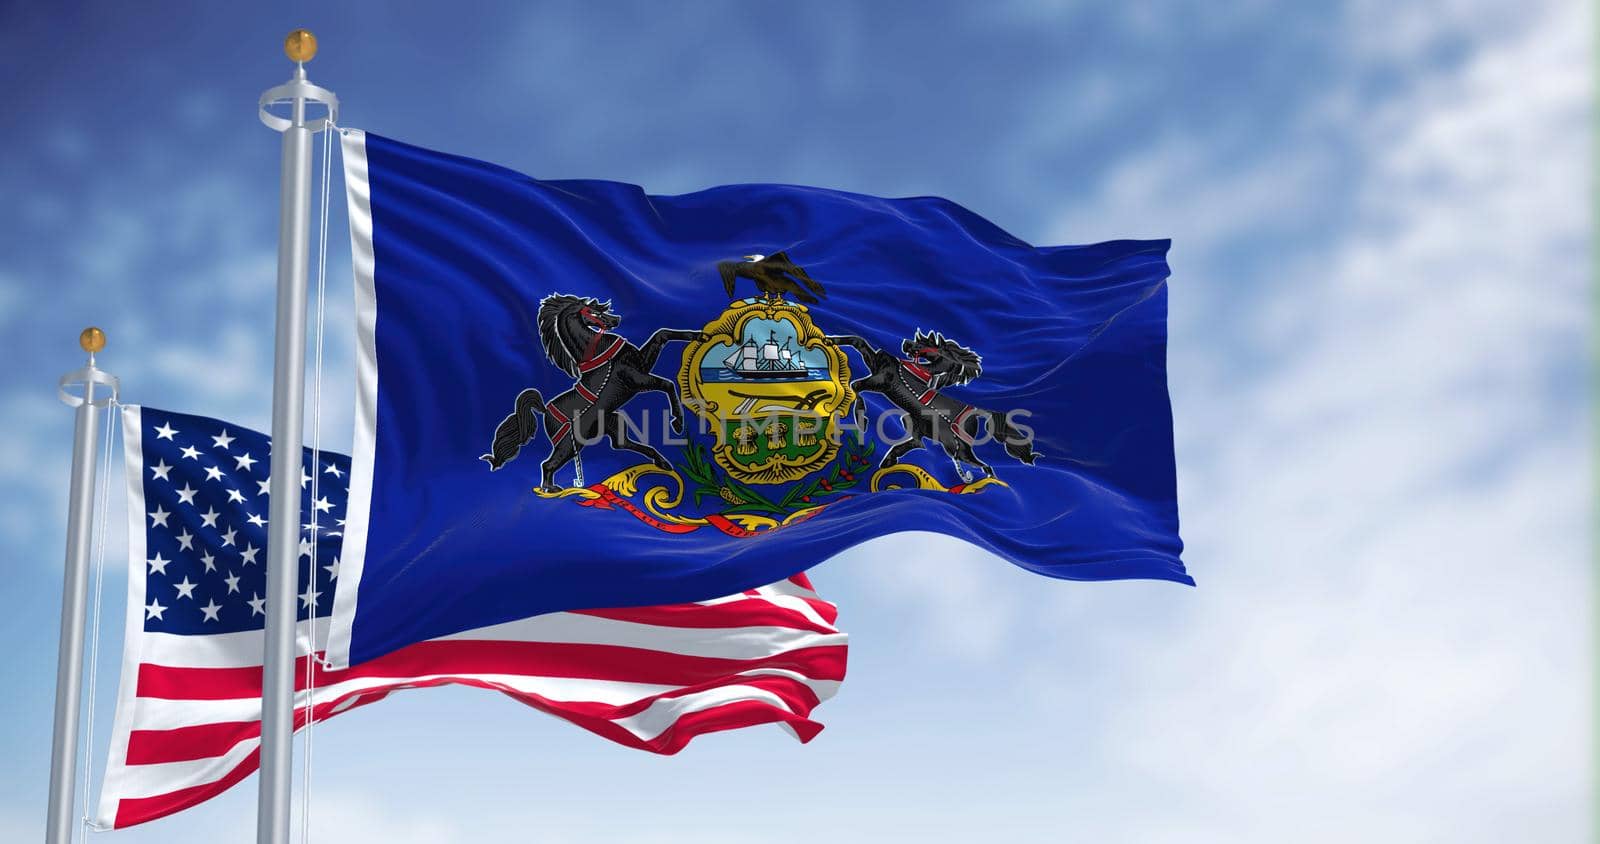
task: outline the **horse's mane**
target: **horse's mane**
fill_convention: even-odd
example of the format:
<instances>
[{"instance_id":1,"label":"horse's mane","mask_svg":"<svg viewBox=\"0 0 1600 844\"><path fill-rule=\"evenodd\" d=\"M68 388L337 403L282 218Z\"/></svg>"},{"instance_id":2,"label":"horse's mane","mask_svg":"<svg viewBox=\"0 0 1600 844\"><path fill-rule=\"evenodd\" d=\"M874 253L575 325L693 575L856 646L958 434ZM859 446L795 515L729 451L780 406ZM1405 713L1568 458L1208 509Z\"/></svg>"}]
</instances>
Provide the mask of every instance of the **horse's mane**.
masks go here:
<instances>
[{"instance_id":1,"label":"horse's mane","mask_svg":"<svg viewBox=\"0 0 1600 844\"><path fill-rule=\"evenodd\" d=\"M575 379L578 375L578 364L575 356L562 341L559 328L562 318L577 309L586 306L597 311L603 311L607 308L597 300L566 294L552 294L541 301L537 317L541 342L551 363Z\"/></svg>"},{"instance_id":2,"label":"horse's mane","mask_svg":"<svg viewBox=\"0 0 1600 844\"><path fill-rule=\"evenodd\" d=\"M923 333L919 331L914 337L912 342L918 346L936 348L941 352L938 356L930 360L929 368L934 372L944 374L948 380L944 383L951 385L963 385L980 376L982 371L980 355L937 332Z\"/></svg>"}]
</instances>

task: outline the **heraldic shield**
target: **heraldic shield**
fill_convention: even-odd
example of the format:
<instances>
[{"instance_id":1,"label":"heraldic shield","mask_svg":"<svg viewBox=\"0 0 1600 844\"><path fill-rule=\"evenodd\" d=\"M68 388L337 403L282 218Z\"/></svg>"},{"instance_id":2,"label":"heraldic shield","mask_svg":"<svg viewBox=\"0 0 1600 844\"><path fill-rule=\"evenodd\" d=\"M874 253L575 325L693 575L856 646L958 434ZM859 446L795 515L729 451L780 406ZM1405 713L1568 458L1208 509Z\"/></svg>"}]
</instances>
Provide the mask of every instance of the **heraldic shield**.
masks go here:
<instances>
[{"instance_id":1,"label":"heraldic shield","mask_svg":"<svg viewBox=\"0 0 1600 844\"><path fill-rule=\"evenodd\" d=\"M749 299L735 302L702 329L701 339L688 344L677 379L683 407L695 413L714 436L714 462L732 477L749 484L778 484L799 480L827 465L840 450L840 421L856 402L847 355L813 323L805 306L778 299Z\"/></svg>"}]
</instances>

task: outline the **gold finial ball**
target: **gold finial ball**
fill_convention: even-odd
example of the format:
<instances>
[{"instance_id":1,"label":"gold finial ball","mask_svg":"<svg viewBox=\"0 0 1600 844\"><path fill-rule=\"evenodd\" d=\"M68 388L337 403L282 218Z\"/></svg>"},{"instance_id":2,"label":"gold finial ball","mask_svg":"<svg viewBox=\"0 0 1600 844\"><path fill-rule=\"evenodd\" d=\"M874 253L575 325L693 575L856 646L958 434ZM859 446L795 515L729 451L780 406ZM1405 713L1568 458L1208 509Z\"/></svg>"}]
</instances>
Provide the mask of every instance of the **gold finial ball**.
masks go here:
<instances>
[{"instance_id":1,"label":"gold finial ball","mask_svg":"<svg viewBox=\"0 0 1600 844\"><path fill-rule=\"evenodd\" d=\"M106 344L106 335L100 328L91 326L84 329L80 334L79 339L80 347L85 351L91 354L96 354L103 350Z\"/></svg>"},{"instance_id":2,"label":"gold finial ball","mask_svg":"<svg viewBox=\"0 0 1600 844\"><path fill-rule=\"evenodd\" d=\"M309 62L315 57L317 50L317 38L308 30L302 28L292 31L286 38L284 44L285 53L290 60L299 63Z\"/></svg>"}]
</instances>

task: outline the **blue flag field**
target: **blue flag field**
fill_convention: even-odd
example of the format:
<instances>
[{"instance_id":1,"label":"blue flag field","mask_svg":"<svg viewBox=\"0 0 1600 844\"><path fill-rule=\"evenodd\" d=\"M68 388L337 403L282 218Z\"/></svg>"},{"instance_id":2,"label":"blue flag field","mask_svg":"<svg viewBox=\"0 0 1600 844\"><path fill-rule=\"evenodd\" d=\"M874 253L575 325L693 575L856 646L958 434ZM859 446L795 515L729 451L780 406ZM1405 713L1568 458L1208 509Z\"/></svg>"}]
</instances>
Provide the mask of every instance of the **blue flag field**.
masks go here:
<instances>
[{"instance_id":1,"label":"blue flag field","mask_svg":"<svg viewBox=\"0 0 1600 844\"><path fill-rule=\"evenodd\" d=\"M600 181L548 181L349 129L342 138L356 274L358 338L357 419L345 536L327 655L335 667L373 658L418 641L546 612L701 601L781 580L867 539L903 531L932 531L963 539L1033 572L1070 580L1153 578L1192 584L1180 559L1171 413L1166 381L1167 241L1118 241L1085 246L1032 247L958 205L938 198L889 199L789 185L731 185L678 196L650 196L634 185Z\"/></svg>"}]
</instances>

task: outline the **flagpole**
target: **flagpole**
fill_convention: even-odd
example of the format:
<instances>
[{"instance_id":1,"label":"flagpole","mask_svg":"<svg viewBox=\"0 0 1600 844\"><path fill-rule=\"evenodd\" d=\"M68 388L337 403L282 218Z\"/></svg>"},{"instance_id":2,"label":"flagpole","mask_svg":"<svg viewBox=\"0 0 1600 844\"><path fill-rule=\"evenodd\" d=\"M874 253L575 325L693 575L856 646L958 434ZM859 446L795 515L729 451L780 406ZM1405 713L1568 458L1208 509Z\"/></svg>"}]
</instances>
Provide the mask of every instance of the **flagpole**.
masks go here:
<instances>
[{"instance_id":1,"label":"flagpole","mask_svg":"<svg viewBox=\"0 0 1600 844\"><path fill-rule=\"evenodd\" d=\"M94 355L105 347L105 334L93 326L80 333L79 344L88 355L87 365L60 378L58 392L65 403L76 408L60 633L46 834L47 844L68 844L72 839L86 607L88 559L91 540L99 409L110 405L117 395L118 380L96 368ZM72 390L81 387L81 396Z\"/></svg>"},{"instance_id":2,"label":"flagpole","mask_svg":"<svg viewBox=\"0 0 1600 844\"><path fill-rule=\"evenodd\" d=\"M261 121L282 134L279 248L269 499L260 764L257 835L258 844L287 844L290 830L292 785L295 640L299 534L301 511L301 455L303 439L304 366L306 333L305 319L309 247L312 134L329 128L338 106L335 95L308 82L304 64L316 55L316 38L302 29L291 32L285 41L285 53L296 65L291 81L266 91L259 101ZM307 120L307 108L314 103L327 107L327 118ZM271 105L288 104L289 117L272 114Z\"/></svg>"}]
</instances>

